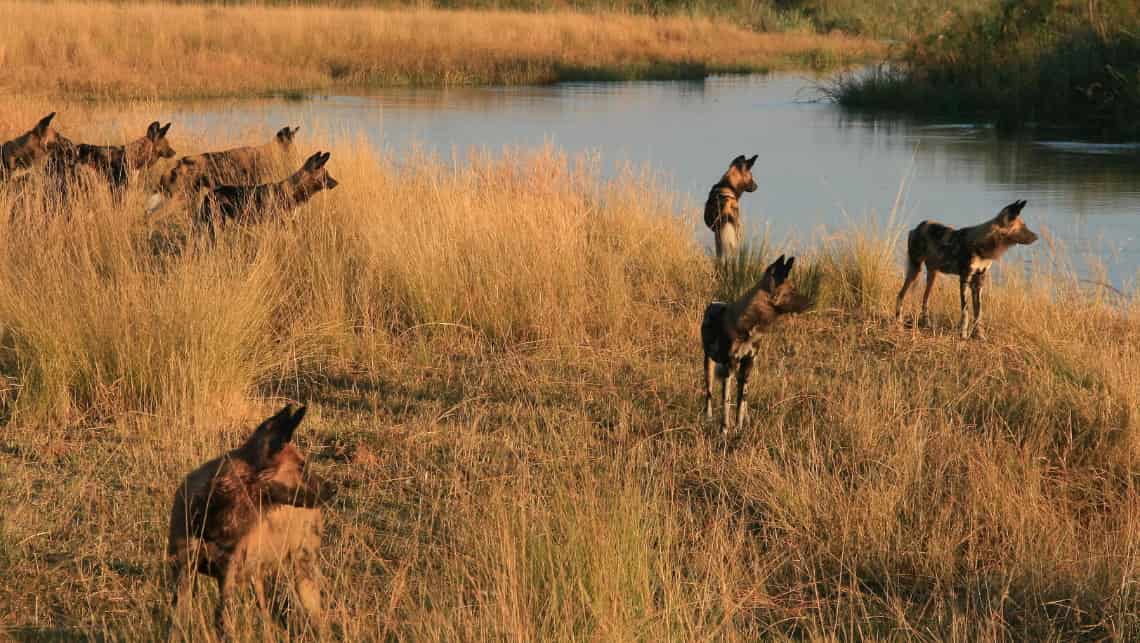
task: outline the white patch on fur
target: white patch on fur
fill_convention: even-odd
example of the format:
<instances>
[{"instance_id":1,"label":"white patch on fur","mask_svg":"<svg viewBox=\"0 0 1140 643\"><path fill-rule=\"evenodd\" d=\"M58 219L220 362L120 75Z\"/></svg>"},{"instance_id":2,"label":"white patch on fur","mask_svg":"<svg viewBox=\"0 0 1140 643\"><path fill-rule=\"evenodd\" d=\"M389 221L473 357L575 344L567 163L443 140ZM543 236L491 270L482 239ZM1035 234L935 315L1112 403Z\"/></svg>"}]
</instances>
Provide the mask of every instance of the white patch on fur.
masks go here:
<instances>
[{"instance_id":1,"label":"white patch on fur","mask_svg":"<svg viewBox=\"0 0 1140 643\"><path fill-rule=\"evenodd\" d=\"M993 262L993 259L988 259L979 257L975 257L971 259L970 268L971 272L987 271Z\"/></svg>"},{"instance_id":2,"label":"white patch on fur","mask_svg":"<svg viewBox=\"0 0 1140 643\"><path fill-rule=\"evenodd\" d=\"M763 335L760 330L755 330L744 340L739 342L732 350L732 357L736 359L742 359L748 357L753 357L757 354L760 341Z\"/></svg>"},{"instance_id":3,"label":"white patch on fur","mask_svg":"<svg viewBox=\"0 0 1140 643\"><path fill-rule=\"evenodd\" d=\"M239 543L237 549L242 553L247 564L272 566L289 557L304 550L314 553L319 549L323 521L320 509L275 505Z\"/></svg>"},{"instance_id":4,"label":"white patch on fur","mask_svg":"<svg viewBox=\"0 0 1140 643\"><path fill-rule=\"evenodd\" d=\"M165 199L161 193L157 192L148 197L145 206L147 215L153 214L163 203Z\"/></svg>"},{"instance_id":5,"label":"white patch on fur","mask_svg":"<svg viewBox=\"0 0 1140 643\"><path fill-rule=\"evenodd\" d=\"M734 258L737 253L738 239L738 232L735 224L726 221L716 230L715 237L716 250L718 259L726 259Z\"/></svg>"}]
</instances>

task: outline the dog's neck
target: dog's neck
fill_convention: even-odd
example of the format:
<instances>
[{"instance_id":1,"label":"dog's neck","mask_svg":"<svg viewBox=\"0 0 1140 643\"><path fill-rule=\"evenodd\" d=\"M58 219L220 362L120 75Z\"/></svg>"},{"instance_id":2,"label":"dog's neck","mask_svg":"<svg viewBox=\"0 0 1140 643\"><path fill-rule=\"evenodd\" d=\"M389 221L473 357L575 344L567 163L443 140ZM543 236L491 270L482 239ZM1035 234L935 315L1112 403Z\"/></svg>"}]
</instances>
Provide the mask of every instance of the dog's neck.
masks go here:
<instances>
[{"instance_id":1,"label":"dog's neck","mask_svg":"<svg viewBox=\"0 0 1140 643\"><path fill-rule=\"evenodd\" d=\"M730 196L738 201L743 191L740 187L733 183L731 173L726 173L717 184L713 185L713 191L718 192L725 196Z\"/></svg>"},{"instance_id":2,"label":"dog's neck","mask_svg":"<svg viewBox=\"0 0 1140 643\"><path fill-rule=\"evenodd\" d=\"M124 148L125 162L128 168L133 171L137 171L149 166L156 162L158 157L153 144L150 139L145 136L129 143Z\"/></svg>"},{"instance_id":3,"label":"dog's neck","mask_svg":"<svg viewBox=\"0 0 1140 643\"><path fill-rule=\"evenodd\" d=\"M996 224L992 224L990 230L976 242L975 251L980 257L987 259L998 259L1013 243L1008 237L1008 232Z\"/></svg>"},{"instance_id":4,"label":"dog's neck","mask_svg":"<svg viewBox=\"0 0 1140 643\"><path fill-rule=\"evenodd\" d=\"M1002 227L998 220L994 219L978 226L976 232L970 236L970 248L973 253L984 259L998 259L1008 248L1015 244L1009 238L1009 231Z\"/></svg>"},{"instance_id":5,"label":"dog's neck","mask_svg":"<svg viewBox=\"0 0 1140 643\"><path fill-rule=\"evenodd\" d=\"M283 182L283 191L293 206L302 204L324 188L317 179L302 171L296 173Z\"/></svg>"}]
</instances>

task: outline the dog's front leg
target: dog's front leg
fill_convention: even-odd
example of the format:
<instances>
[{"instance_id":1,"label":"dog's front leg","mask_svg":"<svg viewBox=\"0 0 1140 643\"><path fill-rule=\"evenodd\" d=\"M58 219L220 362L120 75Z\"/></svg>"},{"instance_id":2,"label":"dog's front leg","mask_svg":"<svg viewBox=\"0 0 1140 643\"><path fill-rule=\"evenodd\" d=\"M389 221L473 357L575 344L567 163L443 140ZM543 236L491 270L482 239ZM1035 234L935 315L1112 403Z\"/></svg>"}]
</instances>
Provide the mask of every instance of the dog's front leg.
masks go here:
<instances>
[{"instance_id":1,"label":"dog's front leg","mask_svg":"<svg viewBox=\"0 0 1140 643\"><path fill-rule=\"evenodd\" d=\"M235 565L229 564L217 577L219 596L215 614L215 626L218 636L224 640L233 640L233 623L230 613L234 603L237 582Z\"/></svg>"},{"instance_id":2,"label":"dog's front leg","mask_svg":"<svg viewBox=\"0 0 1140 643\"><path fill-rule=\"evenodd\" d=\"M748 357L741 360L737 380L737 413L736 426L738 430L743 427L747 416L747 410L746 387L749 376L753 366L753 357Z\"/></svg>"},{"instance_id":3,"label":"dog's front leg","mask_svg":"<svg viewBox=\"0 0 1140 643\"><path fill-rule=\"evenodd\" d=\"M980 292L983 285L985 274L984 272L976 273L970 283L972 299L973 313L973 328L971 336L976 339L984 339L985 337L980 325L981 319L980 311L981 309L981 303Z\"/></svg>"},{"instance_id":4,"label":"dog's front leg","mask_svg":"<svg viewBox=\"0 0 1140 643\"><path fill-rule=\"evenodd\" d=\"M969 339L970 320L967 305L966 291L969 283L967 275L963 275L960 279L959 289L960 293L960 310L961 314L960 335L962 339Z\"/></svg>"}]
</instances>

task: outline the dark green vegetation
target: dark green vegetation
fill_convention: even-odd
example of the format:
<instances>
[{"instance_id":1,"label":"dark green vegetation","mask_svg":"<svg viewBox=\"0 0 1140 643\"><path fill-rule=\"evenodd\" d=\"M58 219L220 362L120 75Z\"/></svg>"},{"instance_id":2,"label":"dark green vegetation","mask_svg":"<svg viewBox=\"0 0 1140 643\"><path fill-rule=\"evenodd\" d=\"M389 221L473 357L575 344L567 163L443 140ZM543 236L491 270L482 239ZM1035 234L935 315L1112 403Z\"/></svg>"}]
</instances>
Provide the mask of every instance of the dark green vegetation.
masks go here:
<instances>
[{"instance_id":1,"label":"dark green vegetation","mask_svg":"<svg viewBox=\"0 0 1140 643\"><path fill-rule=\"evenodd\" d=\"M841 104L854 108L895 109L927 115L984 118L1008 129L1030 125L1076 128L1094 136L1133 139L1140 137L1140 6L1132 0L1006 0L983 10L950 13L922 36L910 40L901 50L897 63L873 73L843 77L829 89Z\"/></svg>"}]
</instances>

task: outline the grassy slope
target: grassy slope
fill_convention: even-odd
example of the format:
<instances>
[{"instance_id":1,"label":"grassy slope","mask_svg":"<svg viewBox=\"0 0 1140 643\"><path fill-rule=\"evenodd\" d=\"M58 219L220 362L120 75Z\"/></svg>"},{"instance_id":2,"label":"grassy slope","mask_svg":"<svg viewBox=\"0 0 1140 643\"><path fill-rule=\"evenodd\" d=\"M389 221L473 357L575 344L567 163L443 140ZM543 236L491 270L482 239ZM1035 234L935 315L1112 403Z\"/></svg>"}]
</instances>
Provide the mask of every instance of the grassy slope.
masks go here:
<instances>
[{"instance_id":1,"label":"grassy slope","mask_svg":"<svg viewBox=\"0 0 1140 643\"><path fill-rule=\"evenodd\" d=\"M954 288L942 281L936 297L936 331L900 330L885 319L901 274L897 233L845 231L801 254L800 286L819 297L816 311L785 323L769 344L751 390L756 419L724 445L701 420L697 320L713 290L709 262L693 241L694 210L675 220L676 205L641 172L602 182L590 166L544 151L457 168L420 158L397 165L350 145L307 139L301 146L334 150L329 169L342 184L280 224L229 236L218 248L153 252L178 238L184 214L176 209L149 223L140 214L144 192L131 191L120 208L95 192L64 217L32 210L0 225L0 406L0 620L11 634L80 633L130 639L154 639L166 615L161 558L170 496L184 472L234 443L283 398L303 399L314 407L299 439L343 492L328 517L325 558L333 620L345 638L726 639L905 636L924 639L1137 637L1138 600L1130 580L1140 556L1135 424L1140 385L1136 302L1099 299L1059 276L1023 276L1011 254L987 298L988 342L954 340ZM202 638L212 589L177 626ZM264 634L250 619L242 638ZM0 190L4 210L20 196Z\"/></svg>"},{"instance_id":2,"label":"grassy slope","mask_svg":"<svg viewBox=\"0 0 1140 643\"><path fill-rule=\"evenodd\" d=\"M536 84L587 78L704 78L708 73L761 71L776 68L829 67L879 56L882 46L868 39L807 33L765 34L706 18L656 18L617 14L477 12L471 11L122 5L69 2L49 5L2 0L0 11L6 18L0 28L0 61L5 67L0 86L5 92L67 97L193 97L315 90L378 85Z\"/></svg>"}]
</instances>

